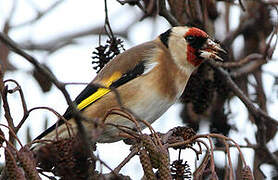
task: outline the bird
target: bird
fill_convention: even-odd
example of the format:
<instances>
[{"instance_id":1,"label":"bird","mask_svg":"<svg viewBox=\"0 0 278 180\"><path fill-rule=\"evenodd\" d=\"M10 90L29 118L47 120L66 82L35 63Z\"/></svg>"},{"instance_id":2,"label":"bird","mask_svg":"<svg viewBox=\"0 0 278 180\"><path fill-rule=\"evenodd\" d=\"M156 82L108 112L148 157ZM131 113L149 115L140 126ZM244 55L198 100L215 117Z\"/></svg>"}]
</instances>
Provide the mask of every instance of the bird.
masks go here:
<instances>
[{"instance_id":1,"label":"bird","mask_svg":"<svg viewBox=\"0 0 278 180\"><path fill-rule=\"evenodd\" d=\"M191 26L177 26L169 29L153 40L136 46L129 49L118 55L103 67L96 76L74 100L78 111L84 116L89 118L89 121L82 121L85 131L90 135L95 125L91 119L102 119L110 109L120 107L115 93L111 89L115 89L121 101L121 106L127 109L138 118L146 121L152 123L168 110L172 105L176 103L183 92L191 75L204 61L209 60L223 61L219 54L221 52L226 53L219 43L215 42L206 32L198 28ZM125 137L119 136L120 130L111 124L126 126L132 128L136 127L134 123L119 115L111 115L106 118L104 129L96 141L100 143L110 143L122 140ZM75 134L78 130L72 115L72 109L68 108L63 116L67 121L60 120L55 124L44 131L35 139L55 139L57 132L59 137L65 138L69 137L68 129L66 124L70 124ZM141 128L144 128L144 124L140 124Z\"/></svg>"}]
</instances>

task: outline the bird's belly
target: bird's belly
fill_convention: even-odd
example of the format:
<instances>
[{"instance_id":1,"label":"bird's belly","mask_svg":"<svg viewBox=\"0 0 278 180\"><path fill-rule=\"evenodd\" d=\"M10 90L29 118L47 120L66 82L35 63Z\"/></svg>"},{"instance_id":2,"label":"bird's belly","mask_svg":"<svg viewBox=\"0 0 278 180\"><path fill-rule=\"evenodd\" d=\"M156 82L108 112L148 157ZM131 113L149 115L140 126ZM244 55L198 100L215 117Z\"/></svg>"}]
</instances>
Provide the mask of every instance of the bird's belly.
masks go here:
<instances>
[{"instance_id":1,"label":"bird's belly","mask_svg":"<svg viewBox=\"0 0 278 180\"><path fill-rule=\"evenodd\" d=\"M136 101L136 104L128 104L127 106L134 116L138 121L138 123L141 129L145 128L147 126L143 123L139 121L141 120L139 119L147 121L148 123L152 123L162 115L170 106L174 104L174 102L170 102L170 101L166 99L162 99L161 97L148 96L150 97L145 96L145 97L140 99ZM107 125L101 136L99 137L98 142L105 143L114 142L123 139L123 138L118 136L118 135L120 131L116 128L112 126ZM130 128L134 128L134 130L136 126L134 122L123 117L118 115L111 115L113 116L108 116L107 120L104 122L109 123L110 123L118 125L126 126Z\"/></svg>"},{"instance_id":2,"label":"bird's belly","mask_svg":"<svg viewBox=\"0 0 278 180\"><path fill-rule=\"evenodd\" d=\"M145 120L150 123L152 123L157 119L165 112L166 112L171 105L173 105L174 102L170 102L166 100L153 98L155 99L150 100L152 101L148 103L141 102L143 103L137 104L131 109L134 114L138 117L143 120Z\"/></svg>"}]
</instances>

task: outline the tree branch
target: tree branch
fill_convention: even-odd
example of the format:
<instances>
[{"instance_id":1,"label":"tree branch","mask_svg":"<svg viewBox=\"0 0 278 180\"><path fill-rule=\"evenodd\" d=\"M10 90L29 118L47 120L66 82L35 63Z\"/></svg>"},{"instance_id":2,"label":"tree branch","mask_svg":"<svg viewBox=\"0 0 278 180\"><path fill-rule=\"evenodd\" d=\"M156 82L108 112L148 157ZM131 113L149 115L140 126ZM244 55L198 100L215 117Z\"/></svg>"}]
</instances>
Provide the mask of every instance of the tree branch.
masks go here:
<instances>
[{"instance_id":1,"label":"tree branch","mask_svg":"<svg viewBox=\"0 0 278 180\"><path fill-rule=\"evenodd\" d=\"M166 5L166 4L165 0L160 0L159 3L159 15L163 17L173 26L179 26L180 24L177 20L171 13L171 12L167 10Z\"/></svg>"},{"instance_id":2,"label":"tree branch","mask_svg":"<svg viewBox=\"0 0 278 180\"><path fill-rule=\"evenodd\" d=\"M73 112L73 116L78 127L79 132L84 141L84 143L87 143L88 144L87 148L91 147L86 134L83 126L81 122L81 120L83 120L85 119L77 110L75 106L71 100L70 96L67 91L65 87L65 84L58 81L56 77L50 72L41 64L33 57L20 49L18 45L7 36L5 34L1 33L0 34L0 41L1 41L5 44L14 52L19 55L23 57L32 64L33 64L36 69L41 73L49 78L49 79L63 94L67 102L67 103L72 110Z\"/></svg>"},{"instance_id":3,"label":"tree branch","mask_svg":"<svg viewBox=\"0 0 278 180\"><path fill-rule=\"evenodd\" d=\"M98 26L100 27L93 27L86 29L78 31L68 34L60 36L56 38L50 40L46 42L40 43L29 42L27 41L23 43L21 43L20 47L27 50L41 50L53 52L67 45L76 43L75 39L80 38L91 35L97 35L105 30L104 29L102 26ZM114 34L127 38L127 29L129 28L127 28L123 31L119 31L114 33Z\"/></svg>"},{"instance_id":4,"label":"tree branch","mask_svg":"<svg viewBox=\"0 0 278 180\"><path fill-rule=\"evenodd\" d=\"M36 16L32 19L25 22L21 23L17 25L11 26L11 28L19 28L23 26L29 25L36 22L47 15L48 14L52 11L59 5L66 0L57 0L56 2L51 5L46 10L42 11L37 10L37 12Z\"/></svg>"},{"instance_id":5,"label":"tree branch","mask_svg":"<svg viewBox=\"0 0 278 180\"><path fill-rule=\"evenodd\" d=\"M256 107L251 101L242 91L235 83L232 79L228 72L223 69L224 68L219 67L212 61L208 61L208 63L212 66L223 76L226 81L227 85L231 88L232 92L243 102L251 114L255 117L261 121L261 117L270 121L277 125L278 125L278 122L263 111L259 108Z\"/></svg>"}]
</instances>

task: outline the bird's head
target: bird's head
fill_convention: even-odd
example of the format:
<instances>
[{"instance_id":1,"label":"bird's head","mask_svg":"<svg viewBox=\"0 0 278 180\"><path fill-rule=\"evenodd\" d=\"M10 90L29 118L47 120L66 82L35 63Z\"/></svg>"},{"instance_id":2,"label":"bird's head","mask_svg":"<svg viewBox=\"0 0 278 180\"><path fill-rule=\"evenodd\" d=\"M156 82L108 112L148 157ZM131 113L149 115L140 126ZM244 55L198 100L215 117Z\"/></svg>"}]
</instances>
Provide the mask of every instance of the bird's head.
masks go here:
<instances>
[{"instance_id":1,"label":"bird's head","mask_svg":"<svg viewBox=\"0 0 278 180\"><path fill-rule=\"evenodd\" d=\"M194 69L200 65L200 64L206 60L218 60L222 61L222 58L218 56L220 52L226 53L225 52L218 43L214 42L209 36L206 32L197 28L193 27L183 26L175 27L170 29L164 33L160 35L160 39L165 46L169 49L171 55L177 64L182 68L187 68Z\"/></svg>"}]
</instances>

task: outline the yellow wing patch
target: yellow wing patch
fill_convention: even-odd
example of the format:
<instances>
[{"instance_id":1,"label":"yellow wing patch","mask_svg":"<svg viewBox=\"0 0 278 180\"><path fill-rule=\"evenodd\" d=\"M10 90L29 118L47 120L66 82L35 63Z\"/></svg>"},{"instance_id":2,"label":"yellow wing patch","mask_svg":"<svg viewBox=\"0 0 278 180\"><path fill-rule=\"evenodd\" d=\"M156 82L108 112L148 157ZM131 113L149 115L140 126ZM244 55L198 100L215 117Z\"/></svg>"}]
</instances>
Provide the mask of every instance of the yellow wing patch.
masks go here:
<instances>
[{"instance_id":1,"label":"yellow wing patch","mask_svg":"<svg viewBox=\"0 0 278 180\"><path fill-rule=\"evenodd\" d=\"M81 110L88 106L90 104L94 102L103 96L111 91L109 88L112 83L121 78L122 74L121 72L115 72L107 79L102 80L100 84L107 88L98 88L98 90L87 98L82 101L77 106L78 110Z\"/></svg>"}]
</instances>

